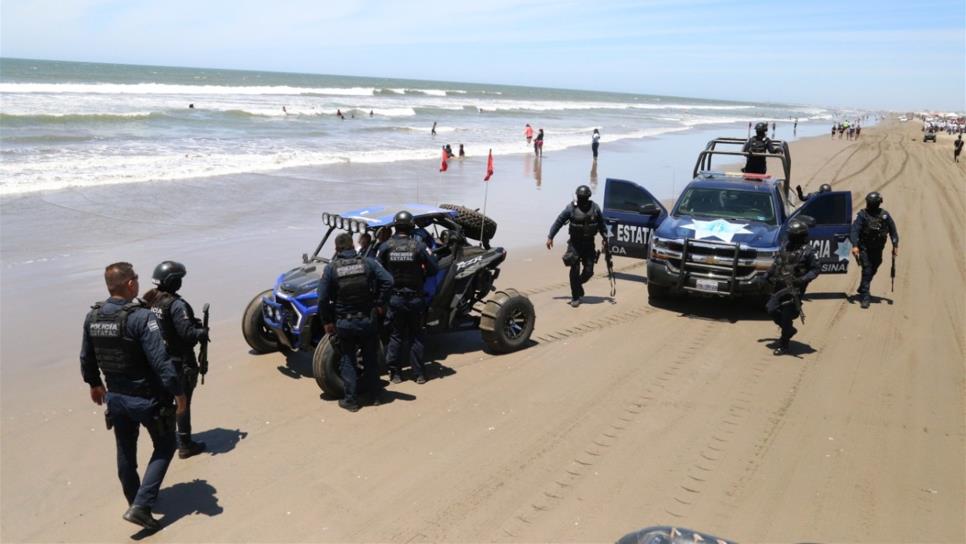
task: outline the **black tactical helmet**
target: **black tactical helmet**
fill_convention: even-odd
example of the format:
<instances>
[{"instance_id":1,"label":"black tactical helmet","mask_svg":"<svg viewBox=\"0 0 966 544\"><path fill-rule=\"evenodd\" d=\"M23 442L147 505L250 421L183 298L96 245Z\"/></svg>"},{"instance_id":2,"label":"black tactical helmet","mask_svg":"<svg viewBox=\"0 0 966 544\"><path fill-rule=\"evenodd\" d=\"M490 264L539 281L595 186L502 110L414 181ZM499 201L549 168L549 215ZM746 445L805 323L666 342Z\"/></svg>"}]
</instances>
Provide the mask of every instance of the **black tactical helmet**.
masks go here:
<instances>
[{"instance_id":1,"label":"black tactical helmet","mask_svg":"<svg viewBox=\"0 0 966 544\"><path fill-rule=\"evenodd\" d=\"M796 244L802 244L807 240L808 234L808 227L805 222L798 219L793 219L788 223L787 233L789 242Z\"/></svg>"},{"instance_id":2,"label":"black tactical helmet","mask_svg":"<svg viewBox=\"0 0 966 544\"><path fill-rule=\"evenodd\" d=\"M173 293L180 289L182 279L186 274L186 269L183 264L173 261L165 261L156 266L152 275L153 283L162 291Z\"/></svg>"},{"instance_id":3,"label":"black tactical helmet","mask_svg":"<svg viewBox=\"0 0 966 544\"><path fill-rule=\"evenodd\" d=\"M866 202L867 206L874 209L879 207L883 201L881 194L877 192L870 192L866 197Z\"/></svg>"},{"instance_id":4,"label":"black tactical helmet","mask_svg":"<svg viewBox=\"0 0 966 544\"><path fill-rule=\"evenodd\" d=\"M578 201L585 201L590 199L592 195L592 191L589 187L585 185L580 185L576 190L575 194Z\"/></svg>"},{"instance_id":5,"label":"black tactical helmet","mask_svg":"<svg viewBox=\"0 0 966 544\"><path fill-rule=\"evenodd\" d=\"M819 189L819 193L831 192L832 188L830 184L822 184Z\"/></svg>"},{"instance_id":6,"label":"black tactical helmet","mask_svg":"<svg viewBox=\"0 0 966 544\"><path fill-rule=\"evenodd\" d=\"M766 133L768 130L768 124L765 122L759 122L755 125L755 129L756 133Z\"/></svg>"},{"instance_id":7,"label":"black tactical helmet","mask_svg":"<svg viewBox=\"0 0 966 544\"><path fill-rule=\"evenodd\" d=\"M414 217L411 213L403 209L394 216L394 225L399 232L411 232L415 225Z\"/></svg>"}]
</instances>

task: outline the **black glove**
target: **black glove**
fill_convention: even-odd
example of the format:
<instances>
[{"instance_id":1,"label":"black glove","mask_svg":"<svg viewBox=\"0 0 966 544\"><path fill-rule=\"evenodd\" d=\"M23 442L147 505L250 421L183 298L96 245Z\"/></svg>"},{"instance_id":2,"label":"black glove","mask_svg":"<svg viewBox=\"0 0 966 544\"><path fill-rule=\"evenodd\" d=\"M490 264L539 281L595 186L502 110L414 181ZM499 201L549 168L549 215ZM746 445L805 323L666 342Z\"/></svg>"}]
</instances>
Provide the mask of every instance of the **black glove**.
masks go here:
<instances>
[{"instance_id":1,"label":"black glove","mask_svg":"<svg viewBox=\"0 0 966 544\"><path fill-rule=\"evenodd\" d=\"M210 343L211 340L209 334L209 328L199 328L200 331L198 335L198 342Z\"/></svg>"}]
</instances>

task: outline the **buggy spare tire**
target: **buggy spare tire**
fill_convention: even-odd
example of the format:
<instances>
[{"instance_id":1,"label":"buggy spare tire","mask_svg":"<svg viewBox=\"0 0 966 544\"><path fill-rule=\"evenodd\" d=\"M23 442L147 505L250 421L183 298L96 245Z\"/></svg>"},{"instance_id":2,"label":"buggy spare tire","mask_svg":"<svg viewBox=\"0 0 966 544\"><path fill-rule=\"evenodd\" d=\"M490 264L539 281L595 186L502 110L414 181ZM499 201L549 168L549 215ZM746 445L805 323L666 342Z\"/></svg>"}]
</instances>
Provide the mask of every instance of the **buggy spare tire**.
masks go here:
<instances>
[{"instance_id":1,"label":"buggy spare tire","mask_svg":"<svg viewBox=\"0 0 966 544\"><path fill-rule=\"evenodd\" d=\"M470 239L479 240L491 240L495 235L497 227L497 223L490 218L475 210L462 206L451 204L440 204L439 207L443 209L452 210L458 212L454 220L462 229L465 236Z\"/></svg>"},{"instance_id":2,"label":"buggy spare tire","mask_svg":"<svg viewBox=\"0 0 966 544\"><path fill-rule=\"evenodd\" d=\"M344 383L340 371L341 351L331 343L331 335L325 335L313 353L313 375L319 387L328 398L339 399L344 398L345 392ZM385 356L382 342L377 342L378 371L380 375L385 372ZM361 365L357 364L358 380L358 393L366 393L365 381L361 374Z\"/></svg>"},{"instance_id":3,"label":"buggy spare tire","mask_svg":"<svg viewBox=\"0 0 966 544\"><path fill-rule=\"evenodd\" d=\"M264 322L262 308L262 298L273 295L273 290L269 289L260 293L253 298L247 306L242 319L242 330L245 340L255 353L268 353L278 351L280 348L277 336Z\"/></svg>"},{"instance_id":4,"label":"buggy spare tire","mask_svg":"<svg viewBox=\"0 0 966 544\"><path fill-rule=\"evenodd\" d=\"M495 353L509 353L526 347L529 342L535 323L535 311L530 299L514 289L507 289L503 291L497 291L493 297L487 301L483 309L479 326L482 338L489 349Z\"/></svg>"}]
</instances>

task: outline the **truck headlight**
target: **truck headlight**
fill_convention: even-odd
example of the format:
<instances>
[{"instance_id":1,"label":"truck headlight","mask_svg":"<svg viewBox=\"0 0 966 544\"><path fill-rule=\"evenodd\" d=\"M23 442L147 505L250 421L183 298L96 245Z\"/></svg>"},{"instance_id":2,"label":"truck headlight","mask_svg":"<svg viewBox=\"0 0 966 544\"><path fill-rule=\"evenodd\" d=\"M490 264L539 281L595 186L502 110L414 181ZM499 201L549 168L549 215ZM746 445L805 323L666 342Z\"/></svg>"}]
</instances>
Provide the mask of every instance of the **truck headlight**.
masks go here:
<instances>
[{"instance_id":1,"label":"truck headlight","mask_svg":"<svg viewBox=\"0 0 966 544\"><path fill-rule=\"evenodd\" d=\"M754 269L760 271L766 271L771 268L771 267L774 262L774 258L778 251L766 250L758 250L757 256L754 260L753 265Z\"/></svg>"},{"instance_id":2,"label":"truck headlight","mask_svg":"<svg viewBox=\"0 0 966 544\"><path fill-rule=\"evenodd\" d=\"M651 259L658 260L665 260L669 258L679 258L681 254L669 250L669 245L668 241L656 237L652 237L651 242Z\"/></svg>"}]
</instances>

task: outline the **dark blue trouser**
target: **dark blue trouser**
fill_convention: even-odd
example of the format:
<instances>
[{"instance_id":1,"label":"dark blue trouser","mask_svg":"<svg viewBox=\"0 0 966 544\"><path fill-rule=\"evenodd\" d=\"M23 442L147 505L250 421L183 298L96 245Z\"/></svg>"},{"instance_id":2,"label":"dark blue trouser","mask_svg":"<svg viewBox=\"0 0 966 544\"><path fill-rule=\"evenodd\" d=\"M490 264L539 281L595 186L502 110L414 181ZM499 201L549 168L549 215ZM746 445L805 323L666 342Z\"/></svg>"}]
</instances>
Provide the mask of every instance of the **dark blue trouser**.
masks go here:
<instances>
[{"instance_id":1,"label":"dark blue trouser","mask_svg":"<svg viewBox=\"0 0 966 544\"><path fill-rule=\"evenodd\" d=\"M368 391L375 394L379 387L378 348L378 335L371 318L360 318L358 319L338 319L336 323L337 335L342 356L340 363L340 373L344 383L345 399L349 401L357 401L358 379L356 366L357 354L361 348L363 360L363 378L369 386Z\"/></svg>"},{"instance_id":2,"label":"dark blue trouser","mask_svg":"<svg viewBox=\"0 0 966 544\"><path fill-rule=\"evenodd\" d=\"M860 261L862 265L862 272L861 281L857 292L864 297L868 296L871 282L882 262L882 258L883 248L863 248L860 254Z\"/></svg>"},{"instance_id":3,"label":"dark blue trouser","mask_svg":"<svg viewBox=\"0 0 966 544\"><path fill-rule=\"evenodd\" d=\"M800 314L797 306L791 298L786 297L781 301L774 301L774 307L772 301L769 301L769 307L775 308L768 313L775 323L780 326L781 333L780 340L781 345L787 347L790 340L796 332L793 325L794 321Z\"/></svg>"},{"instance_id":4,"label":"dark blue trouser","mask_svg":"<svg viewBox=\"0 0 966 544\"><path fill-rule=\"evenodd\" d=\"M572 299L577 299L584 296L584 290L582 285L591 279L594 273L595 247L592 240L590 243L581 243L575 244L569 242L568 252L572 250L578 255L578 261L570 267L570 283Z\"/></svg>"},{"instance_id":5,"label":"dark blue trouser","mask_svg":"<svg viewBox=\"0 0 966 544\"><path fill-rule=\"evenodd\" d=\"M176 448L175 432L173 427L162 434L158 424L159 405L157 400L108 392L107 405L114 428L117 450L117 467L124 494L130 505L152 508L156 502L161 485ZM139 429L142 425L148 430L154 446L154 450L150 459L142 481L138 474L137 445Z\"/></svg>"},{"instance_id":6,"label":"dark blue trouser","mask_svg":"<svg viewBox=\"0 0 966 544\"><path fill-rule=\"evenodd\" d=\"M198 378L198 367L188 366L180 373L180 381L186 397L187 403L186 409L183 415L177 417L177 429L179 446L184 447L186 442L190 442L192 433L191 424L191 404L193 392L197 384Z\"/></svg>"},{"instance_id":7,"label":"dark blue trouser","mask_svg":"<svg viewBox=\"0 0 966 544\"><path fill-rule=\"evenodd\" d=\"M420 359L422 354L422 342L420 337L426 304L420 293L414 291L410 293L394 293L390 300L391 322L391 331L387 351L387 365L392 373L399 373L408 360L417 376L423 375L423 365Z\"/></svg>"}]
</instances>

